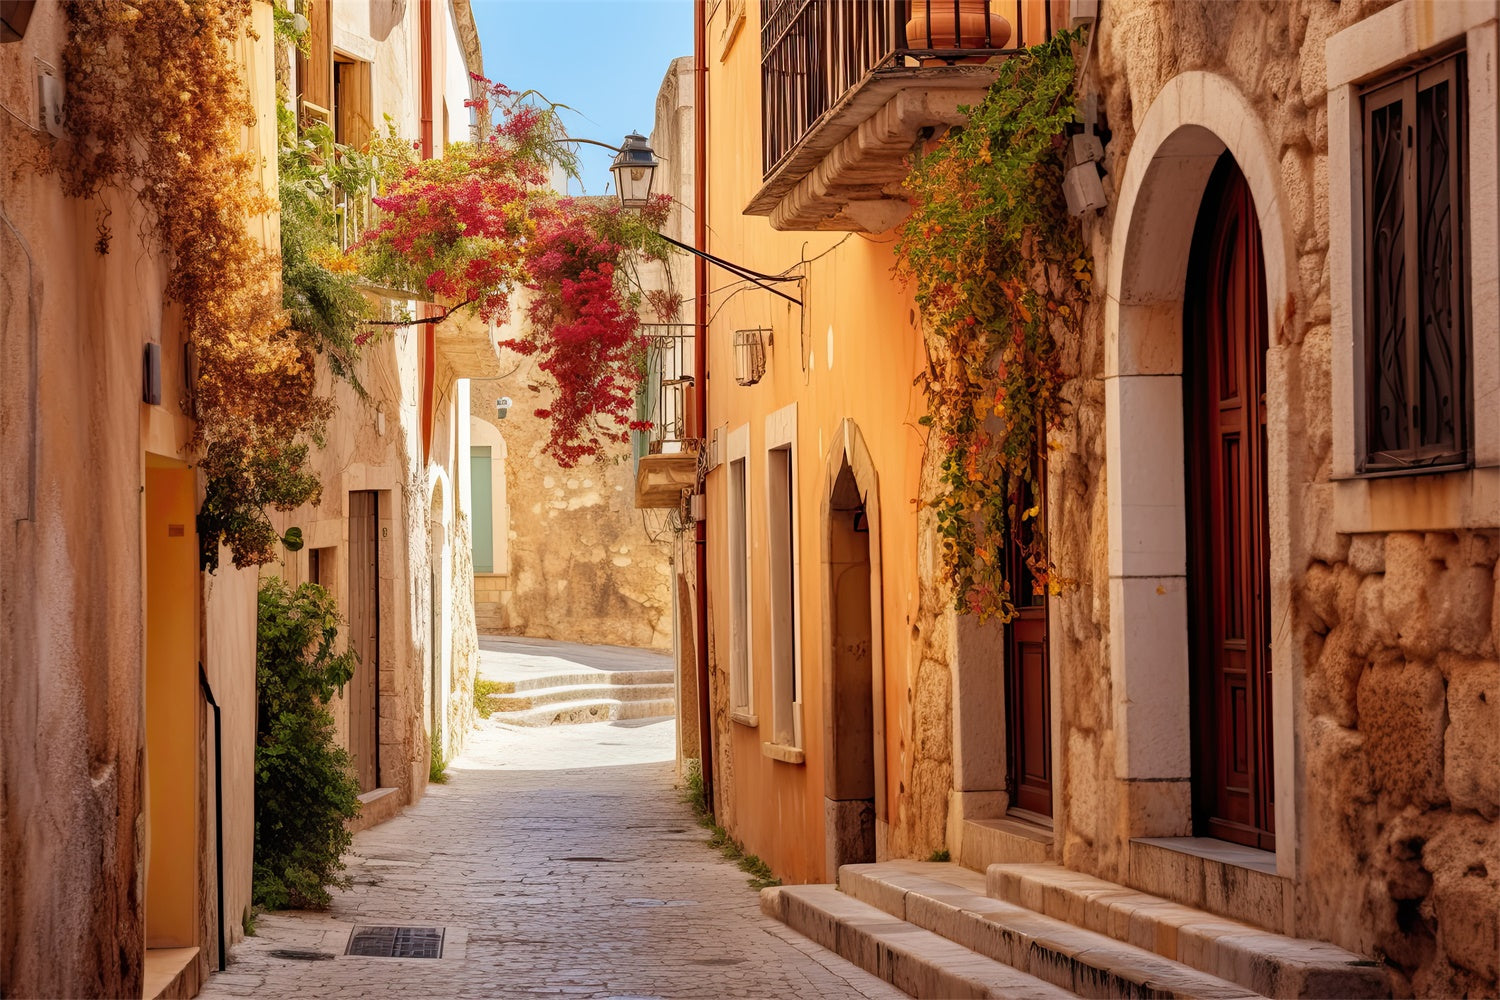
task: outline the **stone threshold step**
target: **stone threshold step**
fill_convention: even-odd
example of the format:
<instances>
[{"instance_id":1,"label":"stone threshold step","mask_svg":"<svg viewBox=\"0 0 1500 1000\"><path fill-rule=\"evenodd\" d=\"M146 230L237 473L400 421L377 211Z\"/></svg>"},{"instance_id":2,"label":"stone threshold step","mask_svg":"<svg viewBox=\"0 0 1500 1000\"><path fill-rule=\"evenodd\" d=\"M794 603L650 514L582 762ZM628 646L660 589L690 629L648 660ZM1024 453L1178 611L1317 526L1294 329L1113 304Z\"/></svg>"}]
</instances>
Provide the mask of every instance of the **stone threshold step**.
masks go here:
<instances>
[{"instance_id":1,"label":"stone threshold step","mask_svg":"<svg viewBox=\"0 0 1500 1000\"><path fill-rule=\"evenodd\" d=\"M1232 980L1264 994L1279 997L1389 997L1391 985L1384 969L1377 963L1326 942L1292 938L1049 863L990 865L985 876L988 895Z\"/></svg>"},{"instance_id":2,"label":"stone threshold step","mask_svg":"<svg viewBox=\"0 0 1500 1000\"><path fill-rule=\"evenodd\" d=\"M675 705L671 699L642 702L625 702L609 699L595 699L584 701L555 704L522 711L492 713L490 719L516 726L531 727L631 720L662 717L669 718L674 715Z\"/></svg>"},{"instance_id":3,"label":"stone threshold step","mask_svg":"<svg viewBox=\"0 0 1500 1000\"><path fill-rule=\"evenodd\" d=\"M590 684L546 688L506 694L490 694L490 705L497 711L518 711L554 703L606 699L624 701L672 700L676 691L673 684L641 684L635 685Z\"/></svg>"},{"instance_id":4,"label":"stone threshold step","mask_svg":"<svg viewBox=\"0 0 1500 1000\"><path fill-rule=\"evenodd\" d=\"M543 689L579 685L611 685L674 684L674 672L669 668L657 670L609 671L592 670L569 672L565 671L515 678L495 678L499 693L510 694Z\"/></svg>"},{"instance_id":5,"label":"stone threshold step","mask_svg":"<svg viewBox=\"0 0 1500 1000\"><path fill-rule=\"evenodd\" d=\"M823 947L834 952L912 996L920 998L1010 998L1014 1000L1050 1000L1074 996L1067 991L989 959L851 897L829 885L775 886L761 891L761 910Z\"/></svg>"},{"instance_id":6,"label":"stone threshold step","mask_svg":"<svg viewBox=\"0 0 1500 1000\"><path fill-rule=\"evenodd\" d=\"M1248 988L1122 942L984 895L984 877L952 863L889 862L866 865L845 865L839 870L842 891L891 915L938 934L964 948L1081 996L1092 998L1170 998L1174 1000L1243 1000L1259 996Z\"/></svg>"}]
</instances>

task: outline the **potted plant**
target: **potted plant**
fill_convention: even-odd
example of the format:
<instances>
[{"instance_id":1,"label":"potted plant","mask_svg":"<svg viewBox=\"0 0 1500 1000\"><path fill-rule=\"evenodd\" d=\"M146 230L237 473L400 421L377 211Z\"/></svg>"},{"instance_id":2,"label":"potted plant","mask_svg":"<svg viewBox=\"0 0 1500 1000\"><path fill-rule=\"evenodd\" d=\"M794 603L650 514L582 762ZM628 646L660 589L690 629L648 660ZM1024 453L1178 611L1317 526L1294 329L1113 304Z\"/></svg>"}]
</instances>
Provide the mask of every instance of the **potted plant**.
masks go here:
<instances>
[{"instance_id":1,"label":"potted plant","mask_svg":"<svg viewBox=\"0 0 1500 1000\"><path fill-rule=\"evenodd\" d=\"M911 15L904 28L908 48L941 50L950 49L1003 48L1010 38L1012 29L1009 20L992 10L994 0L909 0ZM946 59L922 59L923 66L951 62ZM984 62L987 57L977 56L957 61Z\"/></svg>"}]
</instances>

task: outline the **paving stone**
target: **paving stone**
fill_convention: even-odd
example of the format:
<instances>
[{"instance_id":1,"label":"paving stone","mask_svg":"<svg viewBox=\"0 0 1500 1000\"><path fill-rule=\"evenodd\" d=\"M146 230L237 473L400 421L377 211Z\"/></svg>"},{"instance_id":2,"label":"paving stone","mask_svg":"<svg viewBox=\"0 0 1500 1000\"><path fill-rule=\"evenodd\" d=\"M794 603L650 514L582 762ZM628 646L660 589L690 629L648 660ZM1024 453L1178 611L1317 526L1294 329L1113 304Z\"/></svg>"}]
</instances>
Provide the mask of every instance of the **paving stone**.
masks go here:
<instances>
[{"instance_id":1,"label":"paving stone","mask_svg":"<svg viewBox=\"0 0 1500 1000\"><path fill-rule=\"evenodd\" d=\"M901 992L764 915L743 873L712 850L673 786L673 722L651 721L521 729L490 721L471 734L466 754L449 766L450 783L431 787L422 801L397 818L359 834L347 859L354 886L336 894L328 913L285 912L260 915L255 936L234 947L228 972L210 977L201 996L268 998L340 997L779 998L901 998ZM351 928L360 924L440 926L466 932L462 956L428 960L347 957L317 963L273 958L274 949L342 951Z\"/></svg>"}]
</instances>

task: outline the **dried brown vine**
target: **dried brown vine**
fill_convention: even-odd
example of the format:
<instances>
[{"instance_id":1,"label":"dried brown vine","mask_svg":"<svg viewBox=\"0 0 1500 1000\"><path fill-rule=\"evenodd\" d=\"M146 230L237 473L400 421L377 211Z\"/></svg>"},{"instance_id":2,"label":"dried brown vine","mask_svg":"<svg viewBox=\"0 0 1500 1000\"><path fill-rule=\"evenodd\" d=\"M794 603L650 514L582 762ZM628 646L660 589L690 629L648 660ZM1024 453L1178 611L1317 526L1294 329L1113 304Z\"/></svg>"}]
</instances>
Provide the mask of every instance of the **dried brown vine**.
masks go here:
<instances>
[{"instance_id":1,"label":"dried brown vine","mask_svg":"<svg viewBox=\"0 0 1500 1000\"><path fill-rule=\"evenodd\" d=\"M233 48L251 33L252 0L84 0L67 4L69 34L64 53L64 75L69 82L67 118L74 141L54 146L54 163L70 196L93 198L110 188L134 194L143 211L145 235L162 252L169 268L164 299L181 307L184 340L196 347L200 373L196 387L196 440L208 490L197 520L204 567L216 568L220 542L230 546L237 567L271 560L277 538L265 508L292 509L319 496L319 482L306 467L308 442L321 432L332 402L316 393L315 344L290 328L280 300L278 255L253 238L247 227L252 218L275 210L275 201L255 179L256 160L242 148L241 132L257 120Z\"/></svg>"}]
</instances>

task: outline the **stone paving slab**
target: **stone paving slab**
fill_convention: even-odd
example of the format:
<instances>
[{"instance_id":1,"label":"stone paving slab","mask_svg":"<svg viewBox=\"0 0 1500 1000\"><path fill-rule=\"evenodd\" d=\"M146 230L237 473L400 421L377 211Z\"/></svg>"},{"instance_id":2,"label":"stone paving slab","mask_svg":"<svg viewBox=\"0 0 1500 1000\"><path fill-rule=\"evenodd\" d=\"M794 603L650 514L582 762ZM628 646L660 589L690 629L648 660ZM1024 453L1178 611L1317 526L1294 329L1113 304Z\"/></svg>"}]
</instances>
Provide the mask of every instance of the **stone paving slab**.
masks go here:
<instances>
[{"instance_id":1,"label":"stone paving slab","mask_svg":"<svg viewBox=\"0 0 1500 1000\"><path fill-rule=\"evenodd\" d=\"M673 666L669 652L643 648L579 644L538 638L507 636L480 636L480 676L494 680L513 680L557 674L585 674L630 671L658 671Z\"/></svg>"},{"instance_id":2,"label":"stone paving slab","mask_svg":"<svg viewBox=\"0 0 1500 1000\"><path fill-rule=\"evenodd\" d=\"M256 934L233 949L229 970L209 978L203 997L497 998L901 998L902 993L761 913L758 897L739 870L712 850L673 788L673 722L660 721L537 729L485 723L469 738L470 751L450 766L451 783L432 787L421 802L396 819L357 835L349 861L354 887L336 895L330 912L263 914ZM276 958L272 950L340 952L356 923L445 926L457 947L436 960L339 957L316 961Z\"/></svg>"}]
</instances>

